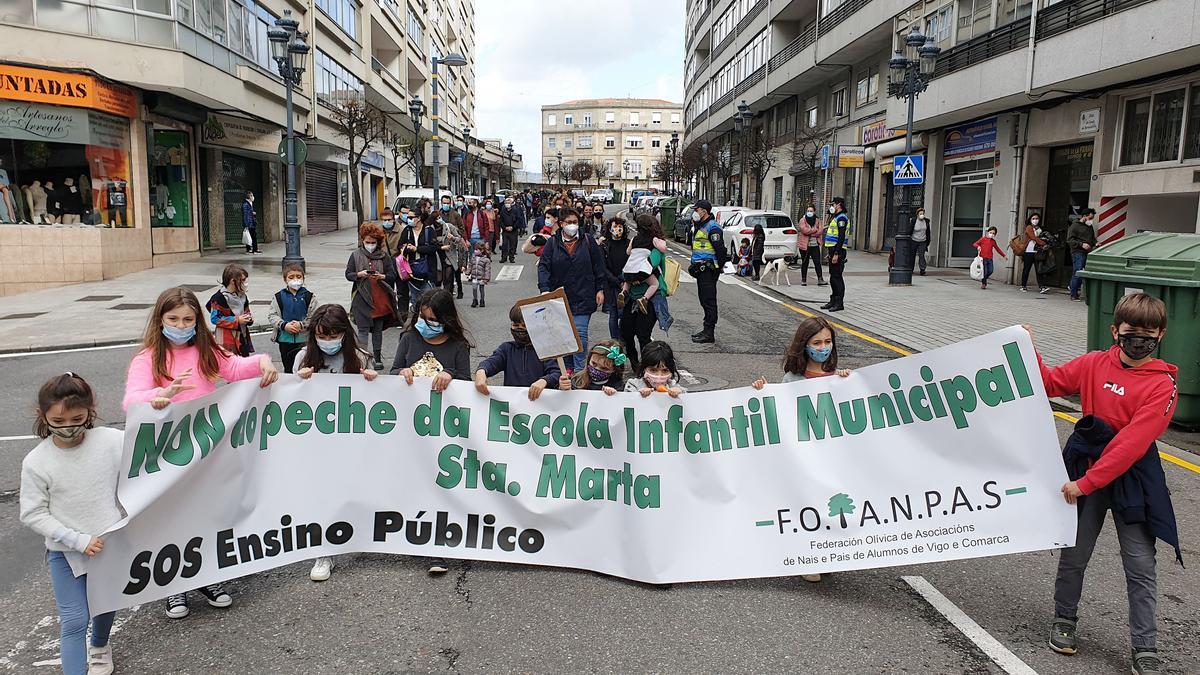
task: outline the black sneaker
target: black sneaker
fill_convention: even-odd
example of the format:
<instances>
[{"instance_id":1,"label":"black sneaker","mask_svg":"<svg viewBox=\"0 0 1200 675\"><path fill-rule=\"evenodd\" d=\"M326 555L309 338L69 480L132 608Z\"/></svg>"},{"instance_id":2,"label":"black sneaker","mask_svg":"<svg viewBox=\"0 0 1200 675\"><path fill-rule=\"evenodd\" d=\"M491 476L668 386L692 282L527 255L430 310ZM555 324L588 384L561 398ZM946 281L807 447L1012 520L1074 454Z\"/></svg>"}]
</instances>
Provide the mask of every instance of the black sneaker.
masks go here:
<instances>
[{"instance_id":1,"label":"black sneaker","mask_svg":"<svg viewBox=\"0 0 1200 675\"><path fill-rule=\"evenodd\" d=\"M207 599L210 606L217 608L225 608L233 605L233 598L218 584L214 584L197 590Z\"/></svg>"},{"instance_id":2,"label":"black sneaker","mask_svg":"<svg viewBox=\"0 0 1200 675\"><path fill-rule=\"evenodd\" d=\"M168 596L166 616L172 619L183 619L189 615L190 610L185 593Z\"/></svg>"},{"instance_id":3,"label":"black sneaker","mask_svg":"<svg viewBox=\"0 0 1200 675\"><path fill-rule=\"evenodd\" d=\"M1163 672L1162 667L1162 662L1156 649L1143 648L1133 650L1132 655L1132 665L1131 672L1135 675L1155 675Z\"/></svg>"},{"instance_id":4,"label":"black sneaker","mask_svg":"<svg viewBox=\"0 0 1200 675\"><path fill-rule=\"evenodd\" d=\"M705 344L714 343L715 339L714 335L710 332L704 332L699 335L692 337L692 342L699 344Z\"/></svg>"},{"instance_id":5,"label":"black sneaker","mask_svg":"<svg viewBox=\"0 0 1200 675\"><path fill-rule=\"evenodd\" d=\"M1077 621L1057 616L1052 623L1049 645L1056 652L1067 655L1074 655L1077 651L1076 627Z\"/></svg>"}]
</instances>

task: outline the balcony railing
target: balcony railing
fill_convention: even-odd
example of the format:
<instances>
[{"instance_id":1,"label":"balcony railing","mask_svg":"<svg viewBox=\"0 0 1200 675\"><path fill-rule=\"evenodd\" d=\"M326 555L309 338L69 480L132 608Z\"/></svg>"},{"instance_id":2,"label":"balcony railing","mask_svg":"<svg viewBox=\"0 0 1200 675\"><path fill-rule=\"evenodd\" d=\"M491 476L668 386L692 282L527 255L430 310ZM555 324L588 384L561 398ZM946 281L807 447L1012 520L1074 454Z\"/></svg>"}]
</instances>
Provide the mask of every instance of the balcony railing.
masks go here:
<instances>
[{"instance_id":1,"label":"balcony railing","mask_svg":"<svg viewBox=\"0 0 1200 675\"><path fill-rule=\"evenodd\" d=\"M708 56L698 63L690 81L686 85L689 89L697 80L707 69L710 62L710 57Z\"/></svg>"},{"instance_id":2,"label":"balcony railing","mask_svg":"<svg viewBox=\"0 0 1200 675\"><path fill-rule=\"evenodd\" d=\"M816 29L815 25L802 33L795 39L786 46L777 54L770 59L768 63L768 71L774 71L781 67L788 61L793 58L803 50L813 44L816 38Z\"/></svg>"},{"instance_id":3,"label":"balcony railing","mask_svg":"<svg viewBox=\"0 0 1200 675\"><path fill-rule=\"evenodd\" d=\"M741 18L736 26L734 33L741 34L749 25L767 6L767 0L759 0L754 6L749 9L745 15Z\"/></svg>"},{"instance_id":4,"label":"balcony railing","mask_svg":"<svg viewBox=\"0 0 1200 675\"><path fill-rule=\"evenodd\" d=\"M720 55L729 45L733 43L737 36L737 31L732 31L719 42L716 47L710 54L710 59Z\"/></svg>"},{"instance_id":5,"label":"balcony railing","mask_svg":"<svg viewBox=\"0 0 1200 675\"><path fill-rule=\"evenodd\" d=\"M1027 17L993 30L943 52L938 58L933 75L933 79L961 70L1024 47L1028 45L1030 18Z\"/></svg>"},{"instance_id":6,"label":"balcony railing","mask_svg":"<svg viewBox=\"0 0 1200 675\"><path fill-rule=\"evenodd\" d=\"M826 31L836 26L844 21L861 9L869 4L873 0L849 0L821 19L819 23L822 31Z\"/></svg>"},{"instance_id":7,"label":"balcony railing","mask_svg":"<svg viewBox=\"0 0 1200 675\"><path fill-rule=\"evenodd\" d=\"M735 95L735 90L731 90L719 98L707 109L710 111L716 111L733 101Z\"/></svg>"},{"instance_id":8,"label":"balcony railing","mask_svg":"<svg viewBox=\"0 0 1200 675\"><path fill-rule=\"evenodd\" d=\"M685 46L685 51L690 53L693 42L703 35L705 31L699 28L706 22L710 14L711 7L711 3L705 1L704 8L697 18L696 21L689 26L689 34L686 39Z\"/></svg>"},{"instance_id":9,"label":"balcony railing","mask_svg":"<svg viewBox=\"0 0 1200 675\"><path fill-rule=\"evenodd\" d=\"M734 94L739 95L746 92L755 84L763 80L766 70L766 66L760 66L735 87Z\"/></svg>"},{"instance_id":10,"label":"balcony railing","mask_svg":"<svg viewBox=\"0 0 1200 675\"><path fill-rule=\"evenodd\" d=\"M1065 0L1042 10L1037 16L1036 39L1041 40L1049 38L1129 9L1151 2L1153 0Z\"/></svg>"}]
</instances>

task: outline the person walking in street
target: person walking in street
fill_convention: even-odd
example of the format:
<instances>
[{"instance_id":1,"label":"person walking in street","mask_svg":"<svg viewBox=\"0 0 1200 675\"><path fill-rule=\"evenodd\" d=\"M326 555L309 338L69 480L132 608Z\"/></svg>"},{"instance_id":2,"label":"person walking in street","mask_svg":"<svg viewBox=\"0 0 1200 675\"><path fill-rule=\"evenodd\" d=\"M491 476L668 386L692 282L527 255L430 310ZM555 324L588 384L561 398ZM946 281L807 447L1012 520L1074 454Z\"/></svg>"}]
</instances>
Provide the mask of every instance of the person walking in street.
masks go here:
<instances>
[{"instance_id":1,"label":"person walking in street","mask_svg":"<svg viewBox=\"0 0 1200 675\"><path fill-rule=\"evenodd\" d=\"M621 339L621 308L617 306L617 299L622 283L622 272L630 253L630 240L627 236L625 219L614 217L607 222L598 242L604 255L608 282L605 296L604 311L608 314L609 336L613 339Z\"/></svg>"},{"instance_id":2,"label":"person walking in street","mask_svg":"<svg viewBox=\"0 0 1200 675\"><path fill-rule=\"evenodd\" d=\"M1072 258L1072 275L1069 285L1070 300L1077 302L1081 301L1080 293L1082 280L1077 274L1085 267L1088 254L1095 248L1096 242L1095 232L1091 223L1095 217L1096 211L1090 208L1083 210L1078 220L1070 225L1067 234L1067 242Z\"/></svg>"},{"instance_id":3,"label":"person walking in street","mask_svg":"<svg viewBox=\"0 0 1200 675\"><path fill-rule=\"evenodd\" d=\"M831 296L829 302L820 307L831 311L842 311L844 307L845 285L843 275L846 262L846 245L850 222L845 210L845 202L843 197L834 197L829 208L830 218L826 226L823 243L827 255L830 278Z\"/></svg>"},{"instance_id":4,"label":"person walking in street","mask_svg":"<svg viewBox=\"0 0 1200 675\"><path fill-rule=\"evenodd\" d=\"M254 322L246 292L248 285L248 272L238 263L231 263L224 268L221 279L222 288L216 291L205 305L209 313L209 318L214 327L214 338L219 345L240 356L248 356L255 352L249 328Z\"/></svg>"},{"instance_id":5,"label":"person walking in street","mask_svg":"<svg viewBox=\"0 0 1200 675\"><path fill-rule=\"evenodd\" d=\"M489 251L496 251L499 247L499 220L498 215L493 198L489 197L484 200L482 207L481 213L488 226L488 235L486 239Z\"/></svg>"},{"instance_id":6,"label":"person walking in street","mask_svg":"<svg viewBox=\"0 0 1200 675\"><path fill-rule=\"evenodd\" d=\"M994 263L993 258L996 251L1003 257L1007 258L1002 247L997 244L995 240L998 230L994 225L987 229L987 233L973 244L974 248L978 251L978 255L983 259L984 273L981 283L981 289L986 291L988 281L994 270Z\"/></svg>"},{"instance_id":7,"label":"person walking in street","mask_svg":"<svg viewBox=\"0 0 1200 675\"><path fill-rule=\"evenodd\" d=\"M500 209L499 218L501 233L501 264L508 262L515 262L515 255L517 247L517 239L520 233L526 226L524 209L518 206L513 196L509 195L505 199Z\"/></svg>"},{"instance_id":8,"label":"person walking in street","mask_svg":"<svg viewBox=\"0 0 1200 675\"><path fill-rule=\"evenodd\" d=\"M492 262L488 246L485 241L479 240L474 245L474 251L468 263L468 278L472 288L472 300L471 307L485 307L485 292L486 286L491 280Z\"/></svg>"},{"instance_id":9,"label":"person walking in street","mask_svg":"<svg viewBox=\"0 0 1200 675\"><path fill-rule=\"evenodd\" d=\"M822 229L814 207L810 205L798 224L797 249L801 259L802 286L806 286L809 262L813 262L819 286L827 285L823 278L821 258L821 235Z\"/></svg>"},{"instance_id":10,"label":"person walking in street","mask_svg":"<svg viewBox=\"0 0 1200 675\"><path fill-rule=\"evenodd\" d=\"M1042 281L1036 271L1036 255L1040 247L1046 247L1046 241L1041 238L1042 232L1040 225L1040 214L1034 213L1028 218L1021 241L1022 259L1023 263L1020 292L1027 292L1029 275L1033 270L1035 276L1035 280L1039 285L1039 293L1044 294L1051 290L1046 286L1042 285Z\"/></svg>"},{"instance_id":11,"label":"person walking in street","mask_svg":"<svg viewBox=\"0 0 1200 675\"><path fill-rule=\"evenodd\" d=\"M692 336L693 343L715 343L715 328L718 320L717 283L723 267L729 256L724 242L721 228L712 215L712 203L703 199L696 202L692 215L693 226L691 263L687 272L696 280L698 299L704 313L702 330Z\"/></svg>"},{"instance_id":12,"label":"person walking in street","mask_svg":"<svg viewBox=\"0 0 1200 675\"><path fill-rule=\"evenodd\" d=\"M926 253L930 244L931 222L926 216L925 208L921 207L917 211L913 224L912 241L914 248L914 260L919 266L919 274L925 277L927 266Z\"/></svg>"},{"instance_id":13,"label":"person walking in street","mask_svg":"<svg viewBox=\"0 0 1200 675\"><path fill-rule=\"evenodd\" d=\"M417 215L401 234L401 249L409 263L411 271L407 292L410 309L418 302L422 294L432 289L438 277L439 248L436 233L433 227L437 219L437 214L428 213L423 216Z\"/></svg>"},{"instance_id":14,"label":"person walking in street","mask_svg":"<svg viewBox=\"0 0 1200 675\"><path fill-rule=\"evenodd\" d=\"M73 573L72 564L83 569L87 559L102 553L105 543L102 534L123 516L116 494L121 467L124 432L108 427L95 427L97 407L93 390L83 378L69 372L51 377L38 391L34 429L40 441L21 463L19 516L22 523L44 538L45 557L59 614L61 664L64 675L107 675L113 672L112 650L109 639L116 612L90 615L87 598L88 574ZM89 624L92 630L90 645L87 639Z\"/></svg>"},{"instance_id":15,"label":"person walking in street","mask_svg":"<svg viewBox=\"0 0 1200 675\"><path fill-rule=\"evenodd\" d=\"M273 328L272 341L277 343L285 373L293 373L292 367L296 353L301 350L308 341L310 324L317 306L312 292L304 286L304 271L298 264L287 264L283 274L285 286L273 296L268 316L268 322Z\"/></svg>"},{"instance_id":16,"label":"person walking in street","mask_svg":"<svg viewBox=\"0 0 1200 675\"><path fill-rule=\"evenodd\" d=\"M395 261L405 253L402 241L404 231L411 223L412 216L407 206L402 206L398 215L389 210L383 211L381 224L384 231L385 237L383 246L386 254ZM401 278L398 271L397 279L394 286L399 314L399 321L402 326L407 320L407 315L409 304L409 279Z\"/></svg>"},{"instance_id":17,"label":"person walking in street","mask_svg":"<svg viewBox=\"0 0 1200 675\"><path fill-rule=\"evenodd\" d=\"M362 245L348 257L345 278L353 284L351 296L351 312L358 330L358 342L365 349L369 342L372 346L376 370L382 369L382 336L385 329L398 325L398 310L393 289L398 276L394 259L388 256L380 246L384 238L383 230L376 223L363 223L358 230Z\"/></svg>"},{"instance_id":18,"label":"person walking in street","mask_svg":"<svg viewBox=\"0 0 1200 675\"><path fill-rule=\"evenodd\" d=\"M534 221L534 234L522 245L522 251L540 257L547 239L559 230L559 219L562 209L556 206L546 208L543 214Z\"/></svg>"},{"instance_id":19,"label":"person walking in street","mask_svg":"<svg viewBox=\"0 0 1200 675\"><path fill-rule=\"evenodd\" d=\"M753 269L753 280L758 282L761 278L761 271L765 264L765 246L766 234L763 225L761 223L754 225L751 243L751 257Z\"/></svg>"},{"instance_id":20,"label":"person walking in street","mask_svg":"<svg viewBox=\"0 0 1200 675\"><path fill-rule=\"evenodd\" d=\"M469 247L462 233L461 220L456 211L452 209L438 214L434 227L437 236L439 249L438 255L441 263L441 286L452 292L456 291L458 300L463 298L462 276L469 251ZM458 225L451 221L458 220Z\"/></svg>"},{"instance_id":21,"label":"person walking in street","mask_svg":"<svg viewBox=\"0 0 1200 675\"><path fill-rule=\"evenodd\" d=\"M590 319L599 306L603 306L608 279L605 268L605 258L592 235L580 232L580 214L572 209L565 209L560 212L563 227L548 239L538 261L538 284L540 292L545 293L560 288L565 291L579 337L582 345L587 345ZM582 350L573 356L574 371L581 369L586 365L585 354Z\"/></svg>"},{"instance_id":22,"label":"person walking in street","mask_svg":"<svg viewBox=\"0 0 1200 675\"><path fill-rule=\"evenodd\" d=\"M249 234L252 243L246 246L246 254L261 254L258 244L257 229L258 223L257 214L254 208L254 203L255 197L253 193L248 191L245 195L245 199L242 205L242 213L243 227Z\"/></svg>"}]
</instances>

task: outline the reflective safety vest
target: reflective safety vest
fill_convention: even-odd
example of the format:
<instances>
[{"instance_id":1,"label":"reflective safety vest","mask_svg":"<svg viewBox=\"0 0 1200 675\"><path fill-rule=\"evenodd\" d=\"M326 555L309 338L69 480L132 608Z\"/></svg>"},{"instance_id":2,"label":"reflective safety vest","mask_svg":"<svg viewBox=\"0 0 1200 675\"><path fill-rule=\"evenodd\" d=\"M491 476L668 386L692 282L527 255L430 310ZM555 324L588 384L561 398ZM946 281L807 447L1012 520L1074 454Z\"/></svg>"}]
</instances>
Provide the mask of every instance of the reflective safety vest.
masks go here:
<instances>
[{"instance_id":1,"label":"reflective safety vest","mask_svg":"<svg viewBox=\"0 0 1200 675\"><path fill-rule=\"evenodd\" d=\"M844 214L838 214L829 221L825 229L824 246L832 248L837 246L839 241L839 232L838 234L839 225L845 229L845 237L849 237L849 218Z\"/></svg>"},{"instance_id":2,"label":"reflective safety vest","mask_svg":"<svg viewBox=\"0 0 1200 675\"><path fill-rule=\"evenodd\" d=\"M692 261L701 261L705 260L716 261L716 253L709 238L709 228L717 225L712 221L707 221L706 225L697 230L693 235L692 242Z\"/></svg>"}]
</instances>

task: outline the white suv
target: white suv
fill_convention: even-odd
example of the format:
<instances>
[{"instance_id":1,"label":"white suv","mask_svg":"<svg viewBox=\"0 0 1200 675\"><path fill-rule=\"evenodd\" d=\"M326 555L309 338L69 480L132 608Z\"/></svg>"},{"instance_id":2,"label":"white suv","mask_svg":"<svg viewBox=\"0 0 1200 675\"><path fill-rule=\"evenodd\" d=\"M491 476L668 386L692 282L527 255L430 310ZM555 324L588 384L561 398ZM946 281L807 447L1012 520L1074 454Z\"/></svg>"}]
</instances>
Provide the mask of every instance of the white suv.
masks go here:
<instances>
[{"instance_id":1,"label":"white suv","mask_svg":"<svg viewBox=\"0 0 1200 675\"><path fill-rule=\"evenodd\" d=\"M764 260L768 261L778 258L797 255L797 230L788 214L781 211L767 210L742 210L729 215L723 222L722 226L730 256L734 256L744 237L752 242L755 225L762 225L765 233Z\"/></svg>"},{"instance_id":2,"label":"white suv","mask_svg":"<svg viewBox=\"0 0 1200 675\"><path fill-rule=\"evenodd\" d=\"M596 202L606 204L613 202L613 194L612 190L605 188L600 188L593 191L588 197L588 202Z\"/></svg>"}]
</instances>

